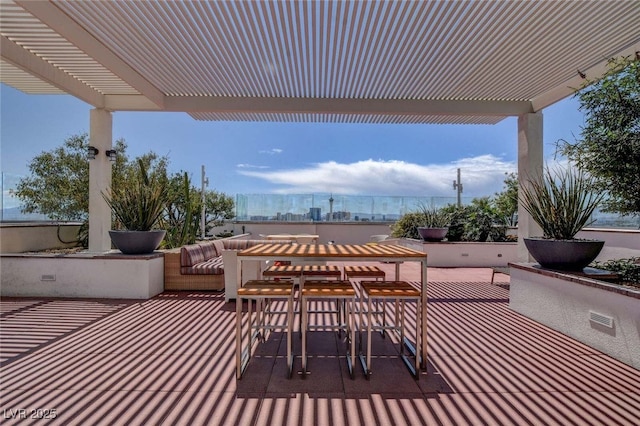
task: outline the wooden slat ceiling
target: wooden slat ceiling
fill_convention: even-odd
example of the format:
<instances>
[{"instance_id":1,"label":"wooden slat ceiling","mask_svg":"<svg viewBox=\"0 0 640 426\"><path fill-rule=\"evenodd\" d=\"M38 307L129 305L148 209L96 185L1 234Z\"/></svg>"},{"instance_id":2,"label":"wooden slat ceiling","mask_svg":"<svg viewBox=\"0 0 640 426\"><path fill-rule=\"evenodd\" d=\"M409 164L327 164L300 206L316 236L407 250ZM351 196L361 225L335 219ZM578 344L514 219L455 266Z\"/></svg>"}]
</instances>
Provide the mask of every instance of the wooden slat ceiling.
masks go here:
<instances>
[{"instance_id":1,"label":"wooden slat ceiling","mask_svg":"<svg viewBox=\"0 0 640 426\"><path fill-rule=\"evenodd\" d=\"M640 1L597 1L269 1L22 1L0 0L0 29L2 45L1 82L28 93L69 93L101 109L185 111L198 120L355 122L364 123L496 123L508 116L537 111L565 97L581 83L578 70L593 78L602 74L607 58L640 51Z\"/></svg>"}]
</instances>

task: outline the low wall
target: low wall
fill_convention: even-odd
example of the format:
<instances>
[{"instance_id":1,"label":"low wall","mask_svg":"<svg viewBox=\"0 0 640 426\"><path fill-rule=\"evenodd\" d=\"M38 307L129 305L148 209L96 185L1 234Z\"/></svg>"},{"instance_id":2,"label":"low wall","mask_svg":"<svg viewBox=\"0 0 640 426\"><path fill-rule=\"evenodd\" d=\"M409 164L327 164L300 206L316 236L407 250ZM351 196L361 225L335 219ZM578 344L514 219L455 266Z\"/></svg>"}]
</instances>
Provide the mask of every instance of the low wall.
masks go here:
<instances>
[{"instance_id":1,"label":"low wall","mask_svg":"<svg viewBox=\"0 0 640 426\"><path fill-rule=\"evenodd\" d=\"M424 242L419 240L407 239L398 240L401 245L427 253L428 257L428 265L431 267L506 267L508 263L517 261L517 243L511 242Z\"/></svg>"},{"instance_id":2,"label":"low wall","mask_svg":"<svg viewBox=\"0 0 640 426\"><path fill-rule=\"evenodd\" d=\"M640 370L640 291L566 273L542 269L531 264L517 264L510 264L510 308L538 322L569 336Z\"/></svg>"},{"instance_id":3,"label":"low wall","mask_svg":"<svg viewBox=\"0 0 640 426\"><path fill-rule=\"evenodd\" d=\"M635 250L640 250L640 230L624 229L587 228L575 235L578 238L593 239L597 239L606 241L606 246L623 248Z\"/></svg>"},{"instance_id":4,"label":"low wall","mask_svg":"<svg viewBox=\"0 0 640 426\"><path fill-rule=\"evenodd\" d=\"M76 246L77 235L80 228L81 223L59 223L61 224L46 222L16 222L14 223L0 223L0 253L19 253L31 251L39 251L49 249L67 248Z\"/></svg>"},{"instance_id":5,"label":"low wall","mask_svg":"<svg viewBox=\"0 0 640 426\"><path fill-rule=\"evenodd\" d=\"M0 255L1 278L0 287L0 295L18 297L60 297L91 298L148 299L164 291L164 255L159 252L149 255L123 255L117 252L113 254L94 255L90 254L52 255Z\"/></svg>"},{"instance_id":6,"label":"low wall","mask_svg":"<svg viewBox=\"0 0 640 426\"><path fill-rule=\"evenodd\" d=\"M282 222L271 221L267 222L239 222L229 223L219 228L222 230L232 230L234 234L245 233L251 233L253 238L259 238L259 234L280 234L284 233L293 234L308 234L319 235L318 243L325 244L331 241L337 244L363 244L371 241L371 236L376 235L391 235L390 222Z\"/></svg>"}]
</instances>

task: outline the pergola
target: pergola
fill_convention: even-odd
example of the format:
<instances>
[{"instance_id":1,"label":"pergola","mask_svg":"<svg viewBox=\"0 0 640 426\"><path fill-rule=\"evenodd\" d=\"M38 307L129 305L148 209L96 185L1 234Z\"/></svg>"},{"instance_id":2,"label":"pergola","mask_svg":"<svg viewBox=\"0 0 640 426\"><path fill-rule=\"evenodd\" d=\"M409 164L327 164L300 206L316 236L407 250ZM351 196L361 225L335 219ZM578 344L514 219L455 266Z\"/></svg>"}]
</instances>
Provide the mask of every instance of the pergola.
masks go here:
<instances>
[{"instance_id":1,"label":"pergola","mask_svg":"<svg viewBox=\"0 0 640 426\"><path fill-rule=\"evenodd\" d=\"M534 175L542 171L542 109L570 95L586 78L598 78L606 68L607 59L640 51L640 4L637 0L555 1L270 1L34 1L0 0L1 81L26 93L68 93L94 106L90 116L90 140L103 153L112 147L112 111L184 111L197 120L304 122L494 124L510 116L518 116L518 176ZM111 182L111 168L107 157L102 154L90 163L90 252L108 251L111 214L100 194ZM519 236L531 235L535 224L520 208Z\"/></svg>"}]
</instances>

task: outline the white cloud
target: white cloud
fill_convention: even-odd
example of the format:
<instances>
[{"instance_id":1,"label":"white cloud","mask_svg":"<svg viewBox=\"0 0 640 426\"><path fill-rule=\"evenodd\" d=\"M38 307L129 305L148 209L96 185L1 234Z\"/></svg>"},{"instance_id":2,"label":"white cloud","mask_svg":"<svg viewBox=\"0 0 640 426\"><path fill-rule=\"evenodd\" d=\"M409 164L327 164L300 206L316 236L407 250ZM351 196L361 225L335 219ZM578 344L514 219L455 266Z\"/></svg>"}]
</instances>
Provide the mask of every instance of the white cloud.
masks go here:
<instances>
[{"instance_id":1,"label":"white cloud","mask_svg":"<svg viewBox=\"0 0 640 426\"><path fill-rule=\"evenodd\" d=\"M269 167L270 166L265 166L255 165L243 163L240 163L236 165L237 168L244 169L268 169Z\"/></svg>"},{"instance_id":2,"label":"white cloud","mask_svg":"<svg viewBox=\"0 0 640 426\"><path fill-rule=\"evenodd\" d=\"M492 154L469 158L465 158L446 164L434 164L424 165L394 160L365 160L346 164L333 161L311 165L305 168L286 170L260 171L239 170L240 174L261 179L277 186L274 193L333 193L337 194L431 196L454 196L453 182L456 178L457 168L461 168L461 179L464 188L463 196L479 196L490 195L501 190L506 172L516 171L516 163L504 161Z\"/></svg>"},{"instance_id":3,"label":"white cloud","mask_svg":"<svg viewBox=\"0 0 640 426\"><path fill-rule=\"evenodd\" d=\"M264 154L273 155L277 154L281 154L283 151L282 149L278 148L273 148L269 150L263 150L259 151L259 153Z\"/></svg>"}]
</instances>

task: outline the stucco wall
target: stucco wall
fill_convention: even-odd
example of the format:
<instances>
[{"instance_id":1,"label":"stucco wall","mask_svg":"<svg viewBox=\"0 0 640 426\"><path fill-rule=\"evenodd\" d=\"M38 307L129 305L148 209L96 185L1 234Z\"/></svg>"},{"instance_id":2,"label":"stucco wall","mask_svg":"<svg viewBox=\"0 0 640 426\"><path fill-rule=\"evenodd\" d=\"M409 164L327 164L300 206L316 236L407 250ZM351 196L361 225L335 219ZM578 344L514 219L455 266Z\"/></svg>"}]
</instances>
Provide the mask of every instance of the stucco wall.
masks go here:
<instances>
[{"instance_id":1,"label":"stucco wall","mask_svg":"<svg viewBox=\"0 0 640 426\"><path fill-rule=\"evenodd\" d=\"M525 269L511 267L510 294L510 308L536 321L574 338L627 364L640 369L640 290L636 298L606 289L617 287L601 283L596 285L593 280L576 278L572 281L564 278L565 274L548 271L540 272L529 266ZM613 327L609 328L591 320L590 311L613 319Z\"/></svg>"}]
</instances>

